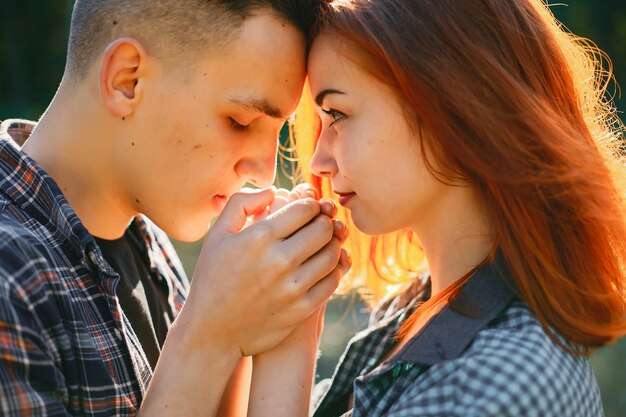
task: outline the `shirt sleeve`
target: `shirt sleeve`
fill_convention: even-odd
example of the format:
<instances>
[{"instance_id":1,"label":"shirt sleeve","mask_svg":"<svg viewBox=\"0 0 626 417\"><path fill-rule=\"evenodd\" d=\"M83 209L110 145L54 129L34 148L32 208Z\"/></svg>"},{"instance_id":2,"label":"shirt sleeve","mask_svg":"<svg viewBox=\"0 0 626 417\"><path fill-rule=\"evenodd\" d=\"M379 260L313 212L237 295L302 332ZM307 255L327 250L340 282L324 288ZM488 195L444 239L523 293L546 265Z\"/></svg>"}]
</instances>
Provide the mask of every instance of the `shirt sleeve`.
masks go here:
<instances>
[{"instance_id":1,"label":"shirt sleeve","mask_svg":"<svg viewBox=\"0 0 626 417\"><path fill-rule=\"evenodd\" d=\"M45 336L46 332L38 318L37 308L49 303L41 284L39 272L43 270L35 267L42 259L35 256L26 256L23 250L28 250L27 242L20 242L4 233L0 233L0 289L0 415L5 416L69 416L61 398L67 398L67 393L63 391L63 378L53 359L54 353Z\"/></svg>"}]
</instances>

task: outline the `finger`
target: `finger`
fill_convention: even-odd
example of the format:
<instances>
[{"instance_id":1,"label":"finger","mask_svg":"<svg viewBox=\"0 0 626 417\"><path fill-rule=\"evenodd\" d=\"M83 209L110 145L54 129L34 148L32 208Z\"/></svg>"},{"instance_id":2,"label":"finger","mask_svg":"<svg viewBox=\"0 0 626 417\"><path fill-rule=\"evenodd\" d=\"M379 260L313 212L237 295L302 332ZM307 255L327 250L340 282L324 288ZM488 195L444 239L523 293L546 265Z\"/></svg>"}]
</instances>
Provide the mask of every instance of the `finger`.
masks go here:
<instances>
[{"instance_id":1,"label":"finger","mask_svg":"<svg viewBox=\"0 0 626 417\"><path fill-rule=\"evenodd\" d=\"M216 234L224 233L238 233L246 223L247 218L252 215L262 212L272 201L274 197L274 191L270 188L262 190L255 190L251 192L240 192L235 194L230 198L222 212L211 229Z\"/></svg>"},{"instance_id":2,"label":"finger","mask_svg":"<svg viewBox=\"0 0 626 417\"><path fill-rule=\"evenodd\" d=\"M294 201L303 198L310 197L312 196L301 196L298 192L292 191L289 194L290 201Z\"/></svg>"},{"instance_id":3,"label":"finger","mask_svg":"<svg viewBox=\"0 0 626 417\"><path fill-rule=\"evenodd\" d=\"M309 198L293 201L256 224L266 223L272 230L274 237L279 238L287 238L293 234L319 215L320 211L319 201Z\"/></svg>"},{"instance_id":4,"label":"finger","mask_svg":"<svg viewBox=\"0 0 626 417\"><path fill-rule=\"evenodd\" d=\"M337 207L334 201L330 199L326 198L324 198L320 200L320 204L322 213L332 218L337 214Z\"/></svg>"},{"instance_id":5,"label":"finger","mask_svg":"<svg viewBox=\"0 0 626 417\"><path fill-rule=\"evenodd\" d=\"M343 276L344 275L348 273L352 265L352 260L350 254L347 250L343 249L341 249L341 253L339 261L339 265L341 266Z\"/></svg>"},{"instance_id":6,"label":"finger","mask_svg":"<svg viewBox=\"0 0 626 417\"><path fill-rule=\"evenodd\" d=\"M292 265L302 265L306 260L314 255L330 242L333 237L332 221L326 216L320 214L312 221L305 226L298 230L279 244L279 249L285 258L289 260Z\"/></svg>"},{"instance_id":7,"label":"finger","mask_svg":"<svg viewBox=\"0 0 626 417\"><path fill-rule=\"evenodd\" d=\"M282 195L276 195L274 201L270 204L268 214L271 214L278 211L279 210L283 207L287 205L291 201L288 191L286 194Z\"/></svg>"},{"instance_id":8,"label":"finger","mask_svg":"<svg viewBox=\"0 0 626 417\"><path fill-rule=\"evenodd\" d=\"M341 243L345 242L349 234L349 232L347 226L342 222L337 220L333 220L333 235L337 237L340 241Z\"/></svg>"},{"instance_id":9,"label":"finger","mask_svg":"<svg viewBox=\"0 0 626 417\"><path fill-rule=\"evenodd\" d=\"M337 289L343 275L339 264L333 271L315 284L306 294L301 300L303 311L313 311L318 308L330 298Z\"/></svg>"},{"instance_id":10,"label":"finger","mask_svg":"<svg viewBox=\"0 0 626 417\"><path fill-rule=\"evenodd\" d=\"M300 197L301 198L312 197L310 198L318 199L318 195L317 191L311 184L307 183L303 183L296 185L293 190L293 192L297 193Z\"/></svg>"},{"instance_id":11,"label":"finger","mask_svg":"<svg viewBox=\"0 0 626 417\"><path fill-rule=\"evenodd\" d=\"M275 196L280 197L287 199L291 198L290 197L290 191L286 189L282 188L278 188L277 190L276 188Z\"/></svg>"},{"instance_id":12,"label":"finger","mask_svg":"<svg viewBox=\"0 0 626 417\"><path fill-rule=\"evenodd\" d=\"M307 259L294 273L296 277L294 283L298 288L297 294L304 294L320 280L333 271L339 263L341 255L340 241L334 237L329 243L316 253Z\"/></svg>"}]
</instances>

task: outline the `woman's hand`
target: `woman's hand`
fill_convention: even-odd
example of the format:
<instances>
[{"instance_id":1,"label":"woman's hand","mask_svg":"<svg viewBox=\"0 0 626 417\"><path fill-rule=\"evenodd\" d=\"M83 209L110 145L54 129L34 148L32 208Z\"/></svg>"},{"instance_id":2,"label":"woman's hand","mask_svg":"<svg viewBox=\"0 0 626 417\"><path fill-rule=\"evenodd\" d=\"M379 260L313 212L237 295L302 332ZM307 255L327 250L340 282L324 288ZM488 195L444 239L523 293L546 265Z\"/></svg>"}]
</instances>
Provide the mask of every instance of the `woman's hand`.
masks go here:
<instances>
[{"instance_id":1,"label":"woman's hand","mask_svg":"<svg viewBox=\"0 0 626 417\"><path fill-rule=\"evenodd\" d=\"M315 366L318 355L319 342L323 329L323 325L326 302L319 309L297 327L276 347L253 357L253 368L248 410L248 417L261 417L269 415L276 417L290 417L307 416L309 412L310 396L315 373ZM333 239L337 239L340 244L344 242L347 237L347 229L341 222L334 222ZM338 267L342 275L349 271L351 261L347 252L342 249ZM335 215L336 208L333 203L331 216Z\"/></svg>"}]
</instances>

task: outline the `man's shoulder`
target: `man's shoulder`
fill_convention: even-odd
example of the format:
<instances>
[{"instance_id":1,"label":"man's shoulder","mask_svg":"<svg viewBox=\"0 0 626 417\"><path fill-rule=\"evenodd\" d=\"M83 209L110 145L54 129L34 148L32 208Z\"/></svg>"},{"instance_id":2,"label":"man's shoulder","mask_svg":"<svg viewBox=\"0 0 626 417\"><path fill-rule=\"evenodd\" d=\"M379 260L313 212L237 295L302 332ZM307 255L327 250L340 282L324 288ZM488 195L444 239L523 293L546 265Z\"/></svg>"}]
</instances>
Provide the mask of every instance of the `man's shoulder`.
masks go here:
<instances>
[{"instance_id":1,"label":"man's shoulder","mask_svg":"<svg viewBox=\"0 0 626 417\"><path fill-rule=\"evenodd\" d=\"M43 241L36 234L32 228L28 227L28 222L15 216L13 213L9 213L6 209L6 203L0 199L0 253L5 255L9 252L29 257L37 252L37 243ZM0 263L4 263L5 258L0 256Z\"/></svg>"},{"instance_id":2,"label":"man's shoulder","mask_svg":"<svg viewBox=\"0 0 626 417\"><path fill-rule=\"evenodd\" d=\"M35 299L45 297L46 292L43 285L45 281L41 279L42 275L48 274L51 269L49 258L43 249L45 244L30 230L22 223L0 210L0 297L14 302L18 299L28 303Z\"/></svg>"}]
</instances>

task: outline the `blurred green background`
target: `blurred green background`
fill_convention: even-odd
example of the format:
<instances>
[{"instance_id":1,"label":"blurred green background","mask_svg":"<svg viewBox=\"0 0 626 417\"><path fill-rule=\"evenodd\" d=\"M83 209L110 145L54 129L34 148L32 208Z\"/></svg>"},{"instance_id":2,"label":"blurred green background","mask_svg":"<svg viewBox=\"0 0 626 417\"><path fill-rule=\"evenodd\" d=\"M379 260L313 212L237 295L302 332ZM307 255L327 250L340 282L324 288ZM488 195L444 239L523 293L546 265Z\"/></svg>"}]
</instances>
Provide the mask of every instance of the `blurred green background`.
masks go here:
<instances>
[{"instance_id":1,"label":"blurred green background","mask_svg":"<svg viewBox=\"0 0 626 417\"><path fill-rule=\"evenodd\" d=\"M64 67L69 21L73 0L0 0L0 120L12 117L38 119L53 96L60 80ZM554 13L567 28L578 35L591 39L612 58L617 83L626 81L626 0L567 0L551 6ZM318 378L329 377L349 337L364 326L367 315L364 306L355 295L335 298L329 305L322 345L322 354L318 369ZM591 358L600 386L607 417L626 417L626 339L616 344L594 353ZM199 243L192 244L175 242L188 274L192 276L199 249ZM616 95L615 101L618 109L624 109L626 104L619 94L619 89L612 88Z\"/></svg>"}]
</instances>

